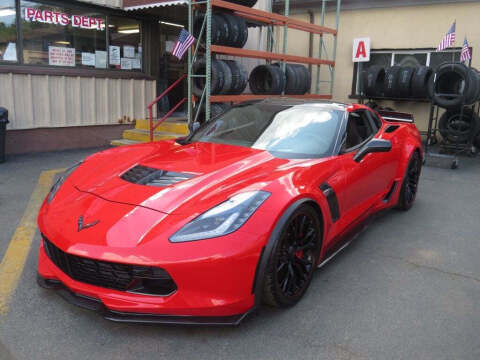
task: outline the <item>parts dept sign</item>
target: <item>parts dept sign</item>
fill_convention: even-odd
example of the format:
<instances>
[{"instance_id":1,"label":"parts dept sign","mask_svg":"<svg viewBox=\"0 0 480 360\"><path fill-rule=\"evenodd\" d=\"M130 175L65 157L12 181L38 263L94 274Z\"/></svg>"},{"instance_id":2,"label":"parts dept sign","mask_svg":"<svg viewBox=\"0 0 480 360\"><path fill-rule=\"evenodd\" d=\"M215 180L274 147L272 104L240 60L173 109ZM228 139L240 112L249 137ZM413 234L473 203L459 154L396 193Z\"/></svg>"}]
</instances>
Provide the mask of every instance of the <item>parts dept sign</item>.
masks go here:
<instances>
[{"instance_id":1,"label":"parts dept sign","mask_svg":"<svg viewBox=\"0 0 480 360\"><path fill-rule=\"evenodd\" d=\"M86 16L76 15L69 15L65 13L55 11L35 9L36 8L25 8L25 21L37 22L67 26L70 24L74 27L85 29L89 29L101 31L105 31L105 22L103 19Z\"/></svg>"},{"instance_id":2,"label":"parts dept sign","mask_svg":"<svg viewBox=\"0 0 480 360\"><path fill-rule=\"evenodd\" d=\"M369 62L370 60L370 39L369 37L365 37L363 38L358 38L354 39L353 44L353 62Z\"/></svg>"}]
</instances>

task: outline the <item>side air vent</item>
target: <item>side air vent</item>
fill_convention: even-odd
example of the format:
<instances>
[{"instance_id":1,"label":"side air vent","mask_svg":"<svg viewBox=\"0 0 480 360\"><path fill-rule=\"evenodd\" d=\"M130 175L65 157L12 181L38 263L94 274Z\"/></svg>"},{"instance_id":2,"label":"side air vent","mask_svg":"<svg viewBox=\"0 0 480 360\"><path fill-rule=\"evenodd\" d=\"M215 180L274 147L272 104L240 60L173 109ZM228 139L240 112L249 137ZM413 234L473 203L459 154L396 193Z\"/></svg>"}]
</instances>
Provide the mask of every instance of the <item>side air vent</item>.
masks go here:
<instances>
[{"instance_id":1,"label":"side air vent","mask_svg":"<svg viewBox=\"0 0 480 360\"><path fill-rule=\"evenodd\" d=\"M137 165L123 174L121 177L124 180L136 184L151 186L165 187L194 177L193 174L180 173L172 172L148 167L140 165Z\"/></svg>"},{"instance_id":2,"label":"side air vent","mask_svg":"<svg viewBox=\"0 0 480 360\"><path fill-rule=\"evenodd\" d=\"M321 190L325 196L330 210L332 221L335 222L340 218L340 214L338 200L335 192L328 183L324 183L319 186Z\"/></svg>"},{"instance_id":3,"label":"side air vent","mask_svg":"<svg viewBox=\"0 0 480 360\"><path fill-rule=\"evenodd\" d=\"M388 126L385 130L386 133L392 133L398 129L399 127L399 125L392 125Z\"/></svg>"}]
</instances>

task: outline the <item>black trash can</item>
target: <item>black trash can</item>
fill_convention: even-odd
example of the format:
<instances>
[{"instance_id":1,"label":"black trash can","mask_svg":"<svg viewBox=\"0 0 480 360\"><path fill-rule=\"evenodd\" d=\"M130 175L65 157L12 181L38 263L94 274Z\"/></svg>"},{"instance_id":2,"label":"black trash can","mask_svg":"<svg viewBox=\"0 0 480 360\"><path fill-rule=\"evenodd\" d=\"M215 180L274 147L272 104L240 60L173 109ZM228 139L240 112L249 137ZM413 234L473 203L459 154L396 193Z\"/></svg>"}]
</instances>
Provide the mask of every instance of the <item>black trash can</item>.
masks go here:
<instances>
[{"instance_id":1,"label":"black trash can","mask_svg":"<svg viewBox=\"0 0 480 360\"><path fill-rule=\"evenodd\" d=\"M9 122L8 119L8 110L2 107L0 107L0 163L1 163L5 162L6 142L6 127Z\"/></svg>"}]
</instances>

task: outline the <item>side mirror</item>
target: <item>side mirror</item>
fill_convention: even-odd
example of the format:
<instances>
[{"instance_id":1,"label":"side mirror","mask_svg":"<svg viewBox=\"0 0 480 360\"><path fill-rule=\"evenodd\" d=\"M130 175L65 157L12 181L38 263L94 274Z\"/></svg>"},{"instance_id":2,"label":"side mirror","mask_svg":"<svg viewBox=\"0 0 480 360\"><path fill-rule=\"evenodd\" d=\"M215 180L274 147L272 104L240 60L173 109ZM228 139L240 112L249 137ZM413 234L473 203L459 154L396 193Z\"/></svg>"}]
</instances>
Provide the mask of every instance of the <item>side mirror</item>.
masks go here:
<instances>
[{"instance_id":1,"label":"side mirror","mask_svg":"<svg viewBox=\"0 0 480 360\"><path fill-rule=\"evenodd\" d=\"M360 162L367 154L377 152L389 152L392 147L391 141L389 140L373 138L367 143L359 149L353 158L354 162Z\"/></svg>"}]
</instances>

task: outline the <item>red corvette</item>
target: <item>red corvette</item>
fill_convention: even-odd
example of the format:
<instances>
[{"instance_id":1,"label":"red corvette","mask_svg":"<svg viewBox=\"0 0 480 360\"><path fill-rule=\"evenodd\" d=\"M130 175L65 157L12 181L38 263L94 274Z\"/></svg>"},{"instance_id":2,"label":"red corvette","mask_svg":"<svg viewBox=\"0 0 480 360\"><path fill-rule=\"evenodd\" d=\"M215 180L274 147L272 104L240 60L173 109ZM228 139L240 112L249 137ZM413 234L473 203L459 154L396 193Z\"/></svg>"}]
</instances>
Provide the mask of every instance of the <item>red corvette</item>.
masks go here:
<instances>
[{"instance_id":1,"label":"red corvette","mask_svg":"<svg viewBox=\"0 0 480 360\"><path fill-rule=\"evenodd\" d=\"M410 209L415 199L422 161L422 146L418 130L406 114L392 113L383 116L365 106L281 99L241 104L200 127L187 138L175 141L163 141L117 148L94 154L68 171L52 188L39 213L38 223L43 239L39 252L38 281L41 286L58 290L68 300L78 305L101 312L108 320L122 321L195 324L237 324L251 311L263 303L280 307L291 306L300 300L308 288L315 270L345 246L372 215L387 208Z\"/></svg>"}]
</instances>

